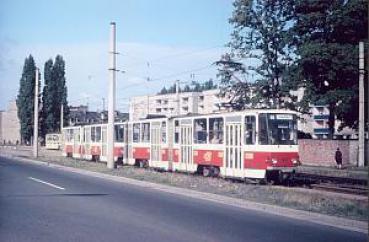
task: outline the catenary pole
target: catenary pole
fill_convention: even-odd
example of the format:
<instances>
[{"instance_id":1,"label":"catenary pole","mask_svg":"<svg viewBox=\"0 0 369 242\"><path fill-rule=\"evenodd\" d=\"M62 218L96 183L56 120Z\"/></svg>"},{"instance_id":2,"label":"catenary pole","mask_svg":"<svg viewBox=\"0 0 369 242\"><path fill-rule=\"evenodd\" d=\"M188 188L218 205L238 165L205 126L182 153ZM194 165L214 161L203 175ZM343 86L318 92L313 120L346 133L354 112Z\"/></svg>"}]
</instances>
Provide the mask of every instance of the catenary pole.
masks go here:
<instances>
[{"instance_id":1,"label":"catenary pole","mask_svg":"<svg viewBox=\"0 0 369 242\"><path fill-rule=\"evenodd\" d=\"M60 114L60 133L62 133L62 131L64 124L63 125L64 119L64 106L65 105L61 104L61 107L60 111L61 109Z\"/></svg>"},{"instance_id":2,"label":"catenary pole","mask_svg":"<svg viewBox=\"0 0 369 242\"><path fill-rule=\"evenodd\" d=\"M36 68L35 73L35 83L34 102L34 121L33 140L33 155L36 159L38 156L38 108L38 94L39 74L39 70L40 69Z\"/></svg>"},{"instance_id":3,"label":"catenary pole","mask_svg":"<svg viewBox=\"0 0 369 242\"><path fill-rule=\"evenodd\" d=\"M177 105L176 109L177 107L177 113L176 111L177 116L180 115L180 103L179 88L179 80L176 80L175 85L176 83L176 99Z\"/></svg>"},{"instance_id":4,"label":"catenary pole","mask_svg":"<svg viewBox=\"0 0 369 242\"><path fill-rule=\"evenodd\" d=\"M107 167L110 169L114 169L114 124L115 100L116 78L116 26L115 22L110 22L110 49L109 53L110 57L109 70L109 82L108 105L108 116L107 137Z\"/></svg>"},{"instance_id":5,"label":"catenary pole","mask_svg":"<svg viewBox=\"0 0 369 242\"><path fill-rule=\"evenodd\" d=\"M365 129L364 122L364 110L365 112L364 105L364 76L365 72L364 67L364 44L363 42L359 42L359 131L359 144L358 149L359 153L358 166L360 167L364 166L364 152L365 132L364 127Z\"/></svg>"}]
</instances>

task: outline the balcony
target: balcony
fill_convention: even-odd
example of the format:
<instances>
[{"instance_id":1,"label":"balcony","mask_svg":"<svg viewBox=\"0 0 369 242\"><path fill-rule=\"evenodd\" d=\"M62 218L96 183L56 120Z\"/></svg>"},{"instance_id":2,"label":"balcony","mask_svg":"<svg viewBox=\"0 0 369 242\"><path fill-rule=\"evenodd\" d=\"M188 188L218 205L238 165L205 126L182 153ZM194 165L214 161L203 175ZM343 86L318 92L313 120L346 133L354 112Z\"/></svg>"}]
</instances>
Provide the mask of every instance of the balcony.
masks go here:
<instances>
[{"instance_id":1,"label":"balcony","mask_svg":"<svg viewBox=\"0 0 369 242\"><path fill-rule=\"evenodd\" d=\"M315 134L329 134L330 132L329 128L315 128L314 131Z\"/></svg>"}]
</instances>

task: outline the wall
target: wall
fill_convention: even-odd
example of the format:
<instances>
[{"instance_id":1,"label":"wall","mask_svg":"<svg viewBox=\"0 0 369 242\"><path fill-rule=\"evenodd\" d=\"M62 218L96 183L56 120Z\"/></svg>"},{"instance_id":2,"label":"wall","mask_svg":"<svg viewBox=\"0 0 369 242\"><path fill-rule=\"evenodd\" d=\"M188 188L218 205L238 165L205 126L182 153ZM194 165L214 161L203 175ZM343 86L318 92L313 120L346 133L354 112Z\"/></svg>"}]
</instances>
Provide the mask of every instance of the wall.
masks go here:
<instances>
[{"instance_id":1,"label":"wall","mask_svg":"<svg viewBox=\"0 0 369 242\"><path fill-rule=\"evenodd\" d=\"M356 166L358 158L358 140L325 140L303 139L299 141L299 152L300 160L303 165L330 166L336 166L335 157L335 152L338 146L342 153L343 165L349 165ZM369 157L369 145L367 141L366 143L365 150L367 154L367 160Z\"/></svg>"},{"instance_id":2,"label":"wall","mask_svg":"<svg viewBox=\"0 0 369 242\"><path fill-rule=\"evenodd\" d=\"M16 103L15 101L11 101L8 106L8 110L1 112L1 120L0 124L1 134L1 139L0 141L2 145L4 141L4 139L6 143L11 142L9 143L15 144L21 141L20 132L20 123L17 114L17 108Z\"/></svg>"}]
</instances>

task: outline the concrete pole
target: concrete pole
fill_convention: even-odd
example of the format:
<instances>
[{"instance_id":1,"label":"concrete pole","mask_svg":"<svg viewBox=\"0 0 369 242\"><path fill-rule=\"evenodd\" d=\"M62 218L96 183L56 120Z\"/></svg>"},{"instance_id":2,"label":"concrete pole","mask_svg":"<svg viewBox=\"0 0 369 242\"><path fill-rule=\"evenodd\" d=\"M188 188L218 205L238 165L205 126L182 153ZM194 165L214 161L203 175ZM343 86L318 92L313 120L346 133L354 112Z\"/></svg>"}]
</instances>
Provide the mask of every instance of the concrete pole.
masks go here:
<instances>
[{"instance_id":1,"label":"concrete pole","mask_svg":"<svg viewBox=\"0 0 369 242\"><path fill-rule=\"evenodd\" d=\"M364 145L365 139L364 135L365 135L364 114L365 109L364 108L364 77L365 73L364 66L364 43L360 41L359 46L359 131L359 148L358 146L359 153L358 166L360 167L364 166Z\"/></svg>"},{"instance_id":2,"label":"concrete pole","mask_svg":"<svg viewBox=\"0 0 369 242\"><path fill-rule=\"evenodd\" d=\"M177 108L177 112L176 113L178 117L180 114L180 104L179 89L179 80L176 80L176 96Z\"/></svg>"},{"instance_id":3,"label":"concrete pole","mask_svg":"<svg viewBox=\"0 0 369 242\"><path fill-rule=\"evenodd\" d=\"M60 119L60 133L62 133L63 126L64 126L63 122L64 118L64 108L63 104L61 104Z\"/></svg>"},{"instance_id":4,"label":"concrete pole","mask_svg":"<svg viewBox=\"0 0 369 242\"><path fill-rule=\"evenodd\" d=\"M38 112L38 94L39 74L39 70L40 69L36 68L35 75L35 84L34 103L34 121L33 140L33 155L36 159L38 156Z\"/></svg>"},{"instance_id":5,"label":"concrete pole","mask_svg":"<svg viewBox=\"0 0 369 242\"><path fill-rule=\"evenodd\" d=\"M114 169L114 123L115 101L116 77L116 26L115 22L110 22L110 54L109 77L109 83L108 106L108 115L107 138L107 167L110 169Z\"/></svg>"}]
</instances>

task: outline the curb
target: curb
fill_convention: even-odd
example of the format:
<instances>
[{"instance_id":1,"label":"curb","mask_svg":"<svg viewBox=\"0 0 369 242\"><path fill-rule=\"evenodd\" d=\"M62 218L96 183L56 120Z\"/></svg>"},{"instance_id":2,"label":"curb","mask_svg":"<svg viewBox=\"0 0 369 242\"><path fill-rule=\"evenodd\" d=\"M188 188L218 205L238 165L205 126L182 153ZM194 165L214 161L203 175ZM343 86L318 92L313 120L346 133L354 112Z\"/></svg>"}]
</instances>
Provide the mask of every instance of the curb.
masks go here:
<instances>
[{"instance_id":1,"label":"curb","mask_svg":"<svg viewBox=\"0 0 369 242\"><path fill-rule=\"evenodd\" d=\"M0 154L0 156L12 159L16 159L25 162L30 162L39 165L43 165L62 170L95 177L117 182L119 182L160 191L187 197L194 198L235 207L243 209L247 209L300 220L306 221L317 224L325 225L361 233L368 234L368 223L349 219L299 210L272 205L258 203L235 198L228 197L216 194L207 193L184 188L180 188L162 184L158 184L145 181L136 180L131 178L122 177L96 172L70 167L54 164L47 162L10 155Z\"/></svg>"}]
</instances>

